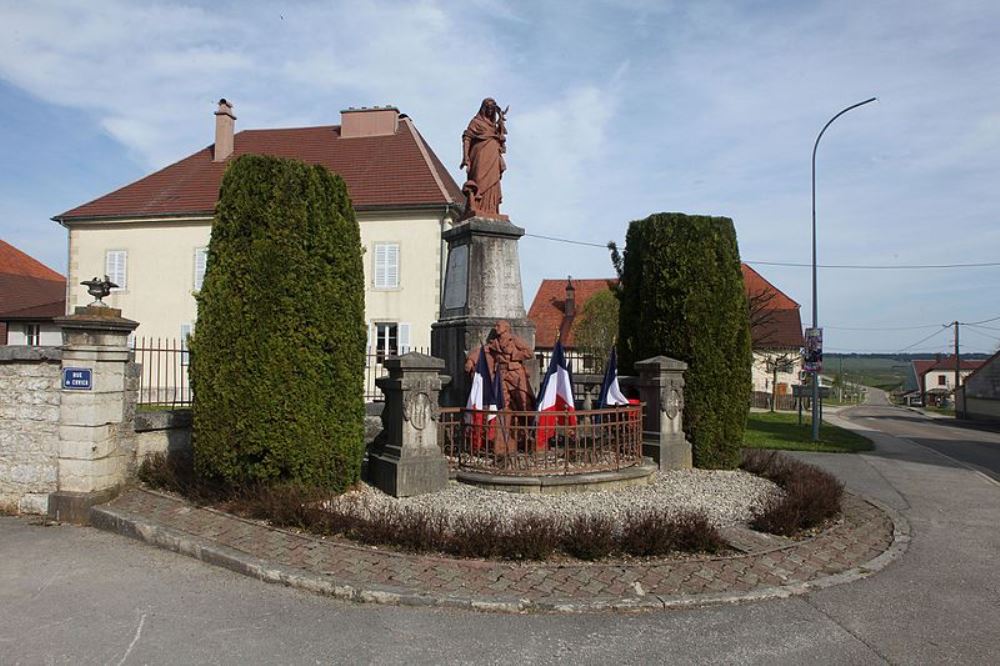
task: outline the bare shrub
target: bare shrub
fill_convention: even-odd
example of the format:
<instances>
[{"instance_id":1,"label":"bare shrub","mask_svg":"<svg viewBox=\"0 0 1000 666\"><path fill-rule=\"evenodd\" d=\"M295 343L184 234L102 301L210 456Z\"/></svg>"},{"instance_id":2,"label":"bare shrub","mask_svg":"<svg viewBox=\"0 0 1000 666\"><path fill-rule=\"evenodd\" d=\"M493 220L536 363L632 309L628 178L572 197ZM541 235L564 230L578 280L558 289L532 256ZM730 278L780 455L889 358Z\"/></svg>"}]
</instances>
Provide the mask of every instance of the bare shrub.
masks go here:
<instances>
[{"instance_id":1,"label":"bare shrub","mask_svg":"<svg viewBox=\"0 0 1000 666\"><path fill-rule=\"evenodd\" d=\"M473 557L490 558L499 556L502 546L500 535L502 529L499 519L493 514L481 515L461 514L453 522L451 529L451 537L447 549L449 553L463 557Z\"/></svg>"},{"instance_id":2,"label":"bare shrub","mask_svg":"<svg viewBox=\"0 0 1000 666\"><path fill-rule=\"evenodd\" d=\"M741 467L745 470L771 480L784 490L784 495L772 498L756 511L750 524L754 529L780 535L789 536L816 526L841 513L844 485L832 475L817 467L778 453L755 450L745 452Z\"/></svg>"},{"instance_id":3,"label":"bare shrub","mask_svg":"<svg viewBox=\"0 0 1000 666\"><path fill-rule=\"evenodd\" d=\"M672 534L673 548L678 551L716 553L726 548L728 544L703 512L685 512L673 517L669 523Z\"/></svg>"},{"instance_id":4,"label":"bare shrub","mask_svg":"<svg viewBox=\"0 0 1000 666\"><path fill-rule=\"evenodd\" d=\"M703 512L685 512L674 516L650 510L631 514L625 522L620 537L619 549L631 555L646 557L662 556L674 551L691 552L717 552L725 548L727 544L718 531L710 522Z\"/></svg>"},{"instance_id":5,"label":"bare shrub","mask_svg":"<svg viewBox=\"0 0 1000 666\"><path fill-rule=\"evenodd\" d=\"M536 515L528 515L499 532L501 545L500 556L506 559L525 560L545 560L558 548L560 534L553 518Z\"/></svg>"},{"instance_id":6,"label":"bare shrub","mask_svg":"<svg viewBox=\"0 0 1000 666\"><path fill-rule=\"evenodd\" d=\"M584 514L576 516L562 532L560 540L560 548L568 554L583 560L596 560L610 555L616 548L615 528L611 519L605 516Z\"/></svg>"}]
</instances>

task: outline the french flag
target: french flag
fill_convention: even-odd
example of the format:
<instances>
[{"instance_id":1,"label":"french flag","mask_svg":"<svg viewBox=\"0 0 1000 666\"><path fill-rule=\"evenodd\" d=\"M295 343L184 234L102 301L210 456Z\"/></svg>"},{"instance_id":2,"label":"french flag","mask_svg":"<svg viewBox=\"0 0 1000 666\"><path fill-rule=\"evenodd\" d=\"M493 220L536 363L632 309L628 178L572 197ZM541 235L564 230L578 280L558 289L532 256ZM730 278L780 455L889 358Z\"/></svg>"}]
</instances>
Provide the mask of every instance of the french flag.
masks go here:
<instances>
[{"instance_id":1,"label":"french flag","mask_svg":"<svg viewBox=\"0 0 1000 666\"><path fill-rule=\"evenodd\" d=\"M575 406L572 390L572 376L566 361L562 343L557 340L548 368L540 388L537 408L540 413L537 422L537 449L541 450L546 447L548 439L555 434L556 426L576 425Z\"/></svg>"},{"instance_id":2,"label":"french flag","mask_svg":"<svg viewBox=\"0 0 1000 666\"><path fill-rule=\"evenodd\" d=\"M477 450L483 445L484 427L486 423L493 420L496 414L491 414L484 419L484 411L497 411L497 400L495 396L495 390L496 384L489 370L485 348L481 346L472 380L472 384L467 402L465 418L466 423L472 426L471 439L473 448Z\"/></svg>"},{"instance_id":3,"label":"french flag","mask_svg":"<svg viewBox=\"0 0 1000 666\"><path fill-rule=\"evenodd\" d=\"M609 357L605 374L600 390L597 408L602 410L609 407L629 405L629 401L620 390L617 369L617 357L615 348L612 347Z\"/></svg>"}]
</instances>

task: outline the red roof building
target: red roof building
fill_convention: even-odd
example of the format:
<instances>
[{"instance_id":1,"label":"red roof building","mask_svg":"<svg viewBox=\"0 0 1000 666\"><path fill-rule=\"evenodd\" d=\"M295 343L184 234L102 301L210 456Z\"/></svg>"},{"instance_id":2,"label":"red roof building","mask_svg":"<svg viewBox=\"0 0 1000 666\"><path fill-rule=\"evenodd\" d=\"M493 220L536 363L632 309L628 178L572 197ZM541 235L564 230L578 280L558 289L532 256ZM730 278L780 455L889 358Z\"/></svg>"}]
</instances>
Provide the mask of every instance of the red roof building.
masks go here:
<instances>
[{"instance_id":1,"label":"red roof building","mask_svg":"<svg viewBox=\"0 0 1000 666\"><path fill-rule=\"evenodd\" d=\"M937 404L941 401L941 397L950 394L955 389L954 378L956 367L956 360L954 355L938 356L933 359L921 359L912 361L913 370L917 380L917 384L924 404ZM967 377L984 365L985 361L981 359L964 359L960 357L957 369L959 374L959 383L964 384Z\"/></svg>"},{"instance_id":2,"label":"red roof building","mask_svg":"<svg viewBox=\"0 0 1000 666\"><path fill-rule=\"evenodd\" d=\"M65 314L66 281L63 276L0 239L0 343L7 344L9 334L11 343L22 344L32 344L53 343L54 337L46 330L46 340L42 340L42 324L47 329L55 330L51 325L52 318Z\"/></svg>"},{"instance_id":3,"label":"red roof building","mask_svg":"<svg viewBox=\"0 0 1000 666\"><path fill-rule=\"evenodd\" d=\"M326 167L344 179L357 214L364 251L366 317L373 340L388 354L410 347L429 347L431 326L438 312L443 247L440 235L460 217L465 203L460 188L409 118L393 106L342 110L339 124L296 128L235 130L234 106L221 99L215 114L215 142L133 183L52 217L69 229L69 284L106 273L120 287L107 299L110 306L122 309L124 315L140 322L137 337L178 339L195 330L197 311L195 297L207 270L212 221L226 167L241 155L259 154L292 159ZM70 306L82 305L85 294L75 287L69 291ZM459 138L456 132L454 151L459 151Z\"/></svg>"},{"instance_id":4,"label":"red roof building","mask_svg":"<svg viewBox=\"0 0 1000 666\"><path fill-rule=\"evenodd\" d=\"M536 348L545 349L553 348L558 334L567 350L574 347L574 324L591 298L601 291L614 289L618 281L613 278L595 279L543 280L527 314L536 327ZM757 304L756 316L752 317L752 333L755 349L782 350L798 350L804 345L798 304L751 268L743 263L743 276L748 298Z\"/></svg>"}]
</instances>

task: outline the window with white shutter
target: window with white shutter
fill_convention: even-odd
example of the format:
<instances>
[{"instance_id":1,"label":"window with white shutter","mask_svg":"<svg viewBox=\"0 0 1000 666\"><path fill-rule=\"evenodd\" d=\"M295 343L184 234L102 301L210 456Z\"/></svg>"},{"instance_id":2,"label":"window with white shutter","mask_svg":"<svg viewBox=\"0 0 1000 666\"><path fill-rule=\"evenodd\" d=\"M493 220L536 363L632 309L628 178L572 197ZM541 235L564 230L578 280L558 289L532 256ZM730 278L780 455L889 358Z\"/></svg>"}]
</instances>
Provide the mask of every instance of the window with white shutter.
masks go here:
<instances>
[{"instance_id":1,"label":"window with white shutter","mask_svg":"<svg viewBox=\"0 0 1000 666\"><path fill-rule=\"evenodd\" d=\"M106 255L105 273L111 282L117 285L117 289L122 290L127 289L127 251L123 250L107 250Z\"/></svg>"},{"instance_id":2,"label":"window with white shutter","mask_svg":"<svg viewBox=\"0 0 1000 666\"><path fill-rule=\"evenodd\" d=\"M196 248L194 252L194 291L200 291L202 287L204 279L207 263L207 248Z\"/></svg>"},{"instance_id":3,"label":"window with white shutter","mask_svg":"<svg viewBox=\"0 0 1000 666\"><path fill-rule=\"evenodd\" d=\"M408 353L411 349L410 342L410 331L411 327L409 323L398 323L398 349L400 355Z\"/></svg>"},{"instance_id":4,"label":"window with white shutter","mask_svg":"<svg viewBox=\"0 0 1000 666\"><path fill-rule=\"evenodd\" d=\"M399 287L399 243L376 242L374 246L374 288L379 289L394 289Z\"/></svg>"}]
</instances>

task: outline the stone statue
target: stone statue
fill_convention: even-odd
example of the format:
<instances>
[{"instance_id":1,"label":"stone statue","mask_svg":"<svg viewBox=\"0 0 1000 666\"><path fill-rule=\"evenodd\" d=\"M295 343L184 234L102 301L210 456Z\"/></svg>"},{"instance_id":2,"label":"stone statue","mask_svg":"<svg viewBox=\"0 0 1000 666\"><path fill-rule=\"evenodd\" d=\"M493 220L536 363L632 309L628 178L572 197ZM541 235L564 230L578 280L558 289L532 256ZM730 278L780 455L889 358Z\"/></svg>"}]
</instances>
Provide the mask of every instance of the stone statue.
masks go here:
<instances>
[{"instance_id":1,"label":"stone statue","mask_svg":"<svg viewBox=\"0 0 1000 666\"><path fill-rule=\"evenodd\" d=\"M513 333L509 322L501 320L497 322L492 330L485 346L487 361L491 374L500 373L505 409L515 411L532 411L535 407L535 397L528 379L528 373L524 363L533 358L533 351L526 342ZM479 355L479 350L475 349L468 355L465 365L465 371L470 374L474 371Z\"/></svg>"},{"instance_id":2,"label":"stone statue","mask_svg":"<svg viewBox=\"0 0 1000 666\"><path fill-rule=\"evenodd\" d=\"M493 98L485 98L482 103L479 112L473 117L463 135L463 158L460 168L467 169L467 179L462 189L467 201L463 219L475 216L504 219L499 212L499 207L502 200L500 182L506 167L503 155L506 151L506 134L505 117L509 107L501 111Z\"/></svg>"}]
</instances>

